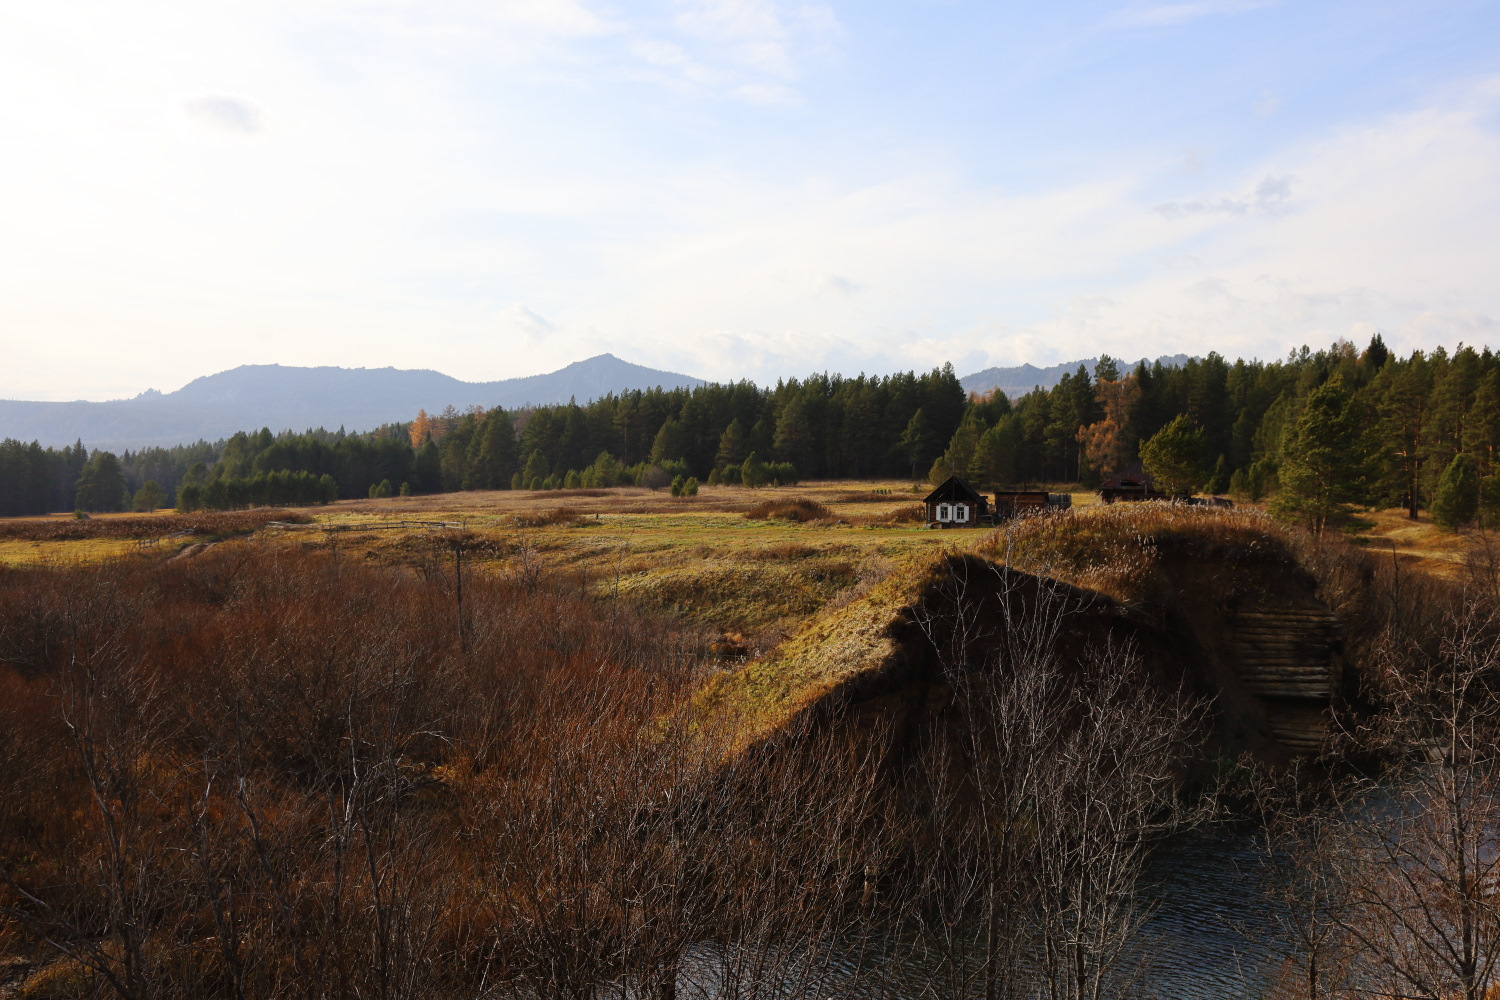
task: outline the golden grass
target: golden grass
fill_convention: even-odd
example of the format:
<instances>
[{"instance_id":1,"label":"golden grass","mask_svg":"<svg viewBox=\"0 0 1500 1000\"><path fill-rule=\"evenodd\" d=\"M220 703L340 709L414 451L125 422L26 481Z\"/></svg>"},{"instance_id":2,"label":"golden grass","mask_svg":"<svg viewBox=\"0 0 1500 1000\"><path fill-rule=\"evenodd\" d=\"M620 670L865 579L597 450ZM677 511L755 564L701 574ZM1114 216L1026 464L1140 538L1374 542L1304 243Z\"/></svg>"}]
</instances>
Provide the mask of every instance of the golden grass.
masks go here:
<instances>
[{"instance_id":1,"label":"golden grass","mask_svg":"<svg viewBox=\"0 0 1500 1000\"><path fill-rule=\"evenodd\" d=\"M881 668L898 652L889 630L927 587L939 561L935 552L925 558L911 557L895 567L863 596L805 622L793 634L766 655L711 681L693 701L692 710L709 715L729 712L744 724L738 729L745 744L765 737L840 684L860 673Z\"/></svg>"},{"instance_id":2,"label":"golden grass","mask_svg":"<svg viewBox=\"0 0 1500 1000\"><path fill-rule=\"evenodd\" d=\"M477 544L465 562L471 572L505 575L535 566L584 574L600 599L618 599L640 610L672 615L704 627L746 635L752 648L766 648L833 600L845 600L855 583L878 577L886 561L955 544L974 544L982 532L932 532L898 516L928 489L913 491L910 483L831 481L753 490L738 486L703 487L696 497L681 498L637 488L567 491L489 491L340 502L311 510L313 525L258 535L262 543L337 552L340 558L394 565L423 565L451 558L436 535L420 528L360 531L358 527L403 520L461 522ZM165 558L195 539L190 538L139 551L132 543L68 540L0 543L0 565L71 564L124 557ZM777 506L803 500L828 513L823 520L746 519L745 513L762 504ZM333 533L319 530L323 525L351 529Z\"/></svg>"},{"instance_id":3,"label":"golden grass","mask_svg":"<svg viewBox=\"0 0 1500 1000\"><path fill-rule=\"evenodd\" d=\"M1457 581L1465 576L1464 563L1475 542L1475 534L1471 532L1446 532L1434 525L1426 512L1421 512L1418 521L1409 520L1405 509L1398 508L1364 513L1360 517L1374 523L1358 536L1374 555L1383 554L1398 560L1402 565L1441 579Z\"/></svg>"},{"instance_id":4,"label":"golden grass","mask_svg":"<svg viewBox=\"0 0 1500 1000\"><path fill-rule=\"evenodd\" d=\"M81 995L86 989L92 978L90 971L73 959L60 959L34 972L21 983L12 995L19 1000L63 1000Z\"/></svg>"},{"instance_id":5,"label":"golden grass","mask_svg":"<svg viewBox=\"0 0 1500 1000\"><path fill-rule=\"evenodd\" d=\"M227 536L247 534L258 530L271 521L306 523L312 519L300 511L272 508L257 508L252 510L179 514L174 511L151 514L124 514L83 519L49 517L0 519L0 539L18 539L42 541L64 541L109 538L152 539L175 533L189 532L199 535Z\"/></svg>"},{"instance_id":6,"label":"golden grass","mask_svg":"<svg viewBox=\"0 0 1500 1000\"><path fill-rule=\"evenodd\" d=\"M988 532L927 532L952 545L908 550L866 592L845 603L833 601L767 654L711 681L693 702L693 711L734 714L746 723L746 741L763 738L844 683L861 674L886 668L899 651L891 634L935 580L945 555L970 551L990 561L1099 592L1126 604L1153 595L1159 587L1172 585L1166 564L1179 553L1224 564L1291 561L1287 530L1256 510L1173 507L1165 504L1095 505L1019 519Z\"/></svg>"},{"instance_id":7,"label":"golden grass","mask_svg":"<svg viewBox=\"0 0 1500 1000\"><path fill-rule=\"evenodd\" d=\"M1288 530L1257 509L1194 507L1155 503L1092 504L1069 512L1040 514L1015 520L989 535L978 548L983 554L1025 572L1056 578L1072 585L1097 591L1125 604L1141 599L1162 582L1157 573L1165 550L1191 545L1224 562L1285 556Z\"/></svg>"},{"instance_id":8,"label":"golden grass","mask_svg":"<svg viewBox=\"0 0 1500 1000\"><path fill-rule=\"evenodd\" d=\"M755 520L776 519L800 522L827 520L834 520L834 515L830 508L814 500L802 497L790 499L779 499L762 502L744 513L744 517Z\"/></svg>"},{"instance_id":9,"label":"golden grass","mask_svg":"<svg viewBox=\"0 0 1500 1000\"><path fill-rule=\"evenodd\" d=\"M106 538L69 540L65 542L6 539L0 539L0 566L64 566L97 563L113 559L134 557L143 551L136 540ZM190 538L165 543L150 550L160 555L172 555Z\"/></svg>"}]
</instances>

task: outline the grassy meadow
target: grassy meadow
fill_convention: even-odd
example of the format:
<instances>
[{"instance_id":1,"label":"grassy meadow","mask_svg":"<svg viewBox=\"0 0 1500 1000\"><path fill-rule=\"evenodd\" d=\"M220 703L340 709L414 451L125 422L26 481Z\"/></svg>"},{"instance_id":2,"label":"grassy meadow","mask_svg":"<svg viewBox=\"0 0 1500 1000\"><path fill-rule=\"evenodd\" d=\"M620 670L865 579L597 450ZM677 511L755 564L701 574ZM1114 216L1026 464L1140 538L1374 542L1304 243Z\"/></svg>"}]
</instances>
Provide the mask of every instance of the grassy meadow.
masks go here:
<instances>
[{"instance_id":1,"label":"grassy meadow","mask_svg":"<svg viewBox=\"0 0 1500 1000\"><path fill-rule=\"evenodd\" d=\"M1272 801L1251 784L1260 765L1287 766L1255 699L1233 681L1235 609L1322 609L1342 623L1346 683L1333 708L1375 735L1359 751L1396 761L1415 736L1380 727L1423 696L1437 663L1487 678L1500 612L1500 567L1480 536L1452 536L1379 513L1363 539L1313 538L1255 510L1098 503L1076 493L1072 512L1026 518L989 530L924 530L910 482L816 482L783 489L708 488L686 499L639 489L479 492L218 513L0 520L0 994L31 1000L70 997L522 997L581 1000L632 990L659 1000L725 988L781 996L907 996L914 973L935 990L952 977L1024 977L1040 990L1063 981L1033 960L1065 944L1103 981L1130 982L1136 884L1154 844L1225 809ZM1370 862L1346 874L1378 899L1391 894L1377 842L1335 852ZM846 961L851 948L877 954L897 943L913 957L898 984ZM1053 891L1080 864L1111 874L1080 897ZM1206 774L1232 773L1240 804L1214 798ZM1316 812L1282 810L1275 822L1299 823Z\"/></svg>"},{"instance_id":2,"label":"grassy meadow","mask_svg":"<svg viewBox=\"0 0 1500 1000\"><path fill-rule=\"evenodd\" d=\"M360 530L364 527L404 520L458 522L464 527L468 571L495 575L557 570L586 576L597 593L614 597L646 613L660 613L729 635L763 650L839 593L883 576L894 563L910 556L974 543L982 532L922 530L917 493L910 482L822 482L782 488L705 487L694 497L673 498L664 490L487 491L342 502L297 511L307 523L290 529L261 526L278 515L252 512L184 518L166 510L153 515L98 515L84 523L62 515L0 522L0 565L77 565L120 557L169 558L187 547L230 538L337 553L340 557L390 565L425 565L437 559L451 532L406 528ZM174 537L189 519L194 532Z\"/></svg>"}]
</instances>

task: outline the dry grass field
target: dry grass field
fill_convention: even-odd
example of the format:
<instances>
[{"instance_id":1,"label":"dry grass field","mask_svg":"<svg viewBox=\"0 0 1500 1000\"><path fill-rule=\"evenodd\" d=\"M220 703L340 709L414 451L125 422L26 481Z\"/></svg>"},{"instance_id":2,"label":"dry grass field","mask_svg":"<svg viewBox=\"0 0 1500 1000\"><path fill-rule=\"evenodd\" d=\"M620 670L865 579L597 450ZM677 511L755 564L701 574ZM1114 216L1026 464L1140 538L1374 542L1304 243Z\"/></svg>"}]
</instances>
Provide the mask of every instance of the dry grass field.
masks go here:
<instances>
[{"instance_id":1,"label":"dry grass field","mask_svg":"<svg viewBox=\"0 0 1500 1000\"><path fill-rule=\"evenodd\" d=\"M1397 560L1402 567L1416 570L1445 580L1458 581L1464 577L1466 559L1477 543L1483 543L1483 535L1477 531L1446 532L1432 523L1427 512L1423 511L1417 521L1410 520L1404 509L1391 509L1366 513L1361 517L1375 523L1357 536L1373 554L1385 554Z\"/></svg>"},{"instance_id":2,"label":"dry grass field","mask_svg":"<svg viewBox=\"0 0 1500 1000\"><path fill-rule=\"evenodd\" d=\"M184 520L169 510L150 515L107 515L80 522L61 515L0 522L0 565L73 565L123 557L150 559L188 557L227 534L258 544L336 551L340 557L388 565L445 568L454 534L464 535L467 571L500 575L562 570L584 576L599 595L615 597L646 613L662 613L726 634L726 643L749 652L764 650L837 595L868 586L909 555L976 543L982 531L925 531L920 524L919 499L910 482L822 482L782 488L704 487L695 497L673 498L664 490L491 491L341 502L300 511L310 522L293 528L259 527L273 512L208 515L192 533L182 534ZM402 521L457 522L463 531L414 527L378 527ZM235 520L232 532L212 522L214 518Z\"/></svg>"},{"instance_id":3,"label":"dry grass field","mask_svg":"<svg viewBox=\"0 0 1500 1000\"><path fill-rule=\"evenodd\" d=\"M1072 513L1021 518L994 530L924 530L911 483L822 482L777 489L709 488L688 499L637 489L476 493L344 502L307 510L0 520L0 634L10 669L0 673L0 846L0 964L0 997L102 996L114 975L124 996L296 996L301 982L357 982L348 994L396 996L395 982L421 984L410 995L478 996L500 968L519 993L557 999L671 974L691 941L735 940L725 954L806 955L810 942L855 940L842 920L859 918L883 934L901 925L906 900L931 899L928 846L992 843L958 811L943 761L981 759L969 720L1002 704L978 684L980 656L1047 666L1030 718L1060 741L1039 754L1031 741L988 774L1078 758L1075 734L1098 725L1093 755L1025 784L1079 792L1017 799L1027 817L1121 786L1096 774L1146 759L1130 741L1144 731L1159 757L1139 773L1156 796L1172 796L1206 704L1222 760L1247 752L1286 756L1275 717L1238 676L1231 636L1238 611L1335 614L1344 627L1345 670L1359 667L1395 621L1425 642L1454 588L1433 577L1456 572L1477 539L1381 513L1362 544L1291 530L1257 509L1100 503L1076 493ZM921 731L936 738L907 777L890 778L888 752ZM1152 824L1169 799L1132 797ZM1073 832L1079 818L1059 811L1046 828Z\"/></svg>"},{"instance_id":4,"label":"dry grass field","mask_svg":"<svg viewBox=\"0 0 1500 1000\"><path fill-rule=\"evenodd\" d=\"M341 556L387 564L428 564L451 533L419 528L372 527L399 521L436 521L460 523L470 540L470 568L483 573L535 572L541 568L579 572L596 588L648 612L667 612L699 625L744 637L753 649L762 651L836 596L866 589L908 556L976 545L985 531L923 531L915 507L923 492L908 482L831 481L753 490L737 486L703 487L697 496L681 498L640 488L561 491L488 491L351 501L297 511L253 511L183 517L168 509L149 514L108 514L77 522L68 515L0 520L0 565L78 565L119 558L167 558L229 537L339 551ZM1401 566L1451 581L1462 577L1467 554L1483 536L1441 531L1426 517L1411 522L1400 509L1364 514L1374 524L1357 537L1372 553L1391 552ZM1075 511L1098 503L1092 491L1072 494ZM298 528L262 528L266 520L309 520Z\"/></svg>"}]
</instances>

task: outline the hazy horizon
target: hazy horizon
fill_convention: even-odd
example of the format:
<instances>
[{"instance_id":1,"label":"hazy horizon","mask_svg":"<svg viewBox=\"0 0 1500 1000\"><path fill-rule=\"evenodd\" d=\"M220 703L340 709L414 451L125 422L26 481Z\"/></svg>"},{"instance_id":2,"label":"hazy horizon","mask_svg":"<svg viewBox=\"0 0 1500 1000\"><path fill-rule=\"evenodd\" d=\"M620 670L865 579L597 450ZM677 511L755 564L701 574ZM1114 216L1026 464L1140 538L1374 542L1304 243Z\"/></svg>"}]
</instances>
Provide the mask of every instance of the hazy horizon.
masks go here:
<instances>
[{"instance_id":1,"label":"hazy horizon","mask_svg":"<svg viewBox=\"0 0 1500 1000\"><path fill-rule=\"evenodd\" d=\"M1276 359L1295 347L1382 334L1394 351L1495 340L1500 298L1491 276L1500 223L1500 11L1484 3L1086 2L1017 9L953 0L791 3L772 0L503 0L493 3L332 0L318 5L40 4L0 14L0 118L13 153L0 162L0 399L121 399L247 364L428 369L479 382L543 374L601 353L708 380L928 368L950 360L960 372L1091 357L1207 353Z\"/></svg>"}]
</instances>

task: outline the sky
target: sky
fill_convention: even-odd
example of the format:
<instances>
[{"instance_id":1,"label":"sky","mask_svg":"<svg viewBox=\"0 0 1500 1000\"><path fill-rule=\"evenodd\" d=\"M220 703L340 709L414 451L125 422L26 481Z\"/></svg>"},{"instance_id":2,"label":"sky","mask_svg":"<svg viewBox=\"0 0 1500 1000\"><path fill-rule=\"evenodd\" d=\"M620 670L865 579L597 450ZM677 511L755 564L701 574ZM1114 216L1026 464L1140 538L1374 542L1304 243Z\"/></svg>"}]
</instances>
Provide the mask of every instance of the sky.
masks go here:
<instances>
[{"instance_id":1,"label":"sky","mask_svg":"<svg viewBox=\"0 0 1500 1000\"><path fill-rule=\"evenodd\" d=\"M243 364L427 367L473 381L537 374L600 353L704 378L767 381L819 371L885 373L952 362L961 374L996 365L1186 353L1277 359L1294 347L1381 336L1397 351L1500 342L1500 3L1463 0L1218 0L1015 3L1010 0L532 0L109 2L10 0L0 13L0 399L117 399Z\"/></svg>"}]
</instances>

